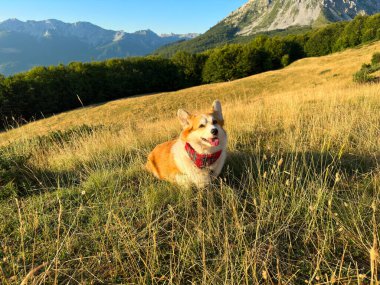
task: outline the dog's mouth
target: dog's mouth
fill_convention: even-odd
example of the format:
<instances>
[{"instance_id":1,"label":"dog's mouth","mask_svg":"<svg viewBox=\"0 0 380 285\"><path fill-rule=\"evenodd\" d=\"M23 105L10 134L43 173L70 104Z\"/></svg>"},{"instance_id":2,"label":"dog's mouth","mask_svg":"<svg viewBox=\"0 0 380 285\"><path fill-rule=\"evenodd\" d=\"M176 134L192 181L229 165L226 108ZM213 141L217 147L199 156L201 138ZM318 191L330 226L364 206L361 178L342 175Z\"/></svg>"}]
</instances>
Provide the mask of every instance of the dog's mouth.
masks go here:
<instances>
[{"instance_id":1,"label":"dog's mouth","mask_svg":"<svg viewBox=\"0 0 380 285\"><path fill-rule=\"evenodd\" d=\"M217 146L221 143L220 142L219 138L215 137L214 138L210 138L208 139L202 138L202 141L206 142L212 146Z\"/></svg>"}]
</instances>

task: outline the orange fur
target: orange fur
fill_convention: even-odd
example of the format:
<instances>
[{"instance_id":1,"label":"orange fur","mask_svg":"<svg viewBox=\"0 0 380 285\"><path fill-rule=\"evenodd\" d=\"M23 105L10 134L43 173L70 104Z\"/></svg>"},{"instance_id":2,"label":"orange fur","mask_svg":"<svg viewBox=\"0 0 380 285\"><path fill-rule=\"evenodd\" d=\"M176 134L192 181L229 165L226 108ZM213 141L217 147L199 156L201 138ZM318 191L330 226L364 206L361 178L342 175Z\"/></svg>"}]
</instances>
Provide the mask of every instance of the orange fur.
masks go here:
<instances>
[{"instance_id":1,"label":"orange fur","mask_svg":"<svg viewBox=\"0 0 380 285\"><path fill-rule=\"evenodd\" d=\"M161 144L155 147L148 157L148 161L146 165L147 169L153 173L157 178L166 180L170 181L174 181L176 175L179 171L174 161L173 155L171 149L176 142L176 140L172 140Z\"/></svg>"}]
</instances>

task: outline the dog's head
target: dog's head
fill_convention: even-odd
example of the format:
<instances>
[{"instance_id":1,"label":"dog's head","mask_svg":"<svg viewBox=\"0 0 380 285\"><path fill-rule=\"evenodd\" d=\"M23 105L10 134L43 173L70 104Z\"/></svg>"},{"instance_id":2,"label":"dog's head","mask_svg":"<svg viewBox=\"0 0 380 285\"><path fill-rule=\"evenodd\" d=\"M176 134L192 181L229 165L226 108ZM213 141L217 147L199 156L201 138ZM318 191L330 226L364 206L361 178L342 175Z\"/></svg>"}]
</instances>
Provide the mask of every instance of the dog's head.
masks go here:
<instances>
[{"instance_id":1,"label":"dog's head","mask_svg":"<svg viewBox=\"0 0 380 285\"><path fill-rule=\"evenodd\" d=\"M225 130L223 129L224 121L221 104L217 99L213 103L211 112L197 115L193 115L182 109L178 110L178 117L183 127L183 130L180 137L183 141L190 143L195 150L200 153L211 153L217 151L226 147L227 137Z\"/></svg>"}]
</instances>

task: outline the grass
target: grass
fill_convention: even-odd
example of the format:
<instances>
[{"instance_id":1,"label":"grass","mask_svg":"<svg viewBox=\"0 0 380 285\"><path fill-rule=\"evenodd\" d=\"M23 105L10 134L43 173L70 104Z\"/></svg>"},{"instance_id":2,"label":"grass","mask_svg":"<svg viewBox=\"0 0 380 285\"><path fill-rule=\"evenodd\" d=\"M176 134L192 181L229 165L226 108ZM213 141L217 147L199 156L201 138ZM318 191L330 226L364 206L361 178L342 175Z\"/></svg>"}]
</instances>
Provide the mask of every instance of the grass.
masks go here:
<instances>
[{"instance_id":1,"label":"grass","mask_svg":"<svg viewBox=\"0 0 380 285\"><path fill-rule=\"evenodd\" d=\"M0 278L1 284L96 284L378 284L378 259L380 188L380 88L379 84L358 85L352 82L352 74L380 48L378 43L324 57L303 59L282 70L265 73L233 82L202 86L175 92L115 101L66 113L10 130L0 135ZM155 179L143 170L147 154L158 143L177 136L180 130L174 114L177 108L184 107L190 110L206 109L216 97L224 103L226 126L229 136L229 157L219 182L205 190L185 189Z\"/></svg>"}]
</instances>

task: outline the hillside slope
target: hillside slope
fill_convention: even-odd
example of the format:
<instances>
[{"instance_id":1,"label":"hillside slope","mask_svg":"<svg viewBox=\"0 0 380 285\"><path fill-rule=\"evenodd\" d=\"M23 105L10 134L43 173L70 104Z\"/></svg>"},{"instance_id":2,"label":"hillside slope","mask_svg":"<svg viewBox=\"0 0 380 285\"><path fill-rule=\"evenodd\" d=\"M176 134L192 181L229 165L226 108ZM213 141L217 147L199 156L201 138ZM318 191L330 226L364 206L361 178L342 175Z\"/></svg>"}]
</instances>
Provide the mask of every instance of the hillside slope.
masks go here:
<instances>
[{"instance_id":1,"label":"hillside slope","mask_svg":"<svg viewBox=\"0 0 380 285\"><path fill-rule=\"evenodd\" d=\"M199 86L174 92L124 99L61 114L48 119L37 121L5 133L0 133L0 144L4 144L8 141L16 138L27 137L44 134L51 131L83 124L110 124L122 126L130 125L131 121L135 122L148 120L153 122L157 117L157 110L162 117L170 118L175 115L175 110L181 106L193 109L204 104L213 98L219 98L227 103L237 100L248 100L273 95L281 96L296 90L297 93L320 92L325 91L327 85L340 93L353 88L352 77L353 73L357 71L364 62L369 62L373 53L380 49L380 41L370 45L361 48L353 49L323 57L302 59L281 70L267 72L231 82Z\"/></svg>"},{"instance_id":2,"label":"hillside slope","mask_svg":"<svg viewBox=\"0 0 380 285\"><path fill-rule=\"evenodd\" d=\"M264 73L232 82L202 86L170 93L155 94L115 101L70 112L43 120L0 134L0 242L0 284L273 284L375 284L377 276L380 210L380 84L359 85L352 83L352 74L380 48L378 43L324 57L303 59L282 70ZM143 169L148 153L159 143L178 137L180 129L175 113L179 107L193 111L210 108L211 102L217 98L222 100L229 140L227 161L220 180L205 189L184 189L156 179Z\"/></svg>"}]
</instances>

